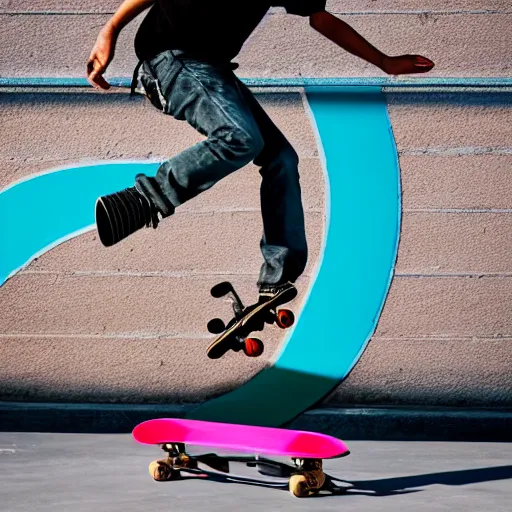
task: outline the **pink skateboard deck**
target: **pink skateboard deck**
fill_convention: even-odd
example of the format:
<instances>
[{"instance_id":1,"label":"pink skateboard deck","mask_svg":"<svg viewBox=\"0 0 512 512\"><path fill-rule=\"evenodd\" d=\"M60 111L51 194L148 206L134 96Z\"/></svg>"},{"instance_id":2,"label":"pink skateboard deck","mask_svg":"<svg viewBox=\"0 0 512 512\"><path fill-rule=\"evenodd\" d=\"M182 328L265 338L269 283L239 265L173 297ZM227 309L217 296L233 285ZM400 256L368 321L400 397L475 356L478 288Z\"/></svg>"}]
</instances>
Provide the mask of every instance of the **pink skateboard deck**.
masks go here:
<instances>
[{"instance_id":1,"label":"pink skateboard deck","mask_svg":"<svg viewBox=\"0 0 512 512\"><path fill-rule=\"evenodd\" d=\"M136 441L143 444L154 444L179 443L199 446L218 447L227 450L296 458L301 459L325 459L342 457L350 453L344 442L339 439L319 433L284 429L182 419L161 418L146 421L141 423L134 428L132 434Z\"/></svg>"}]
</instances>

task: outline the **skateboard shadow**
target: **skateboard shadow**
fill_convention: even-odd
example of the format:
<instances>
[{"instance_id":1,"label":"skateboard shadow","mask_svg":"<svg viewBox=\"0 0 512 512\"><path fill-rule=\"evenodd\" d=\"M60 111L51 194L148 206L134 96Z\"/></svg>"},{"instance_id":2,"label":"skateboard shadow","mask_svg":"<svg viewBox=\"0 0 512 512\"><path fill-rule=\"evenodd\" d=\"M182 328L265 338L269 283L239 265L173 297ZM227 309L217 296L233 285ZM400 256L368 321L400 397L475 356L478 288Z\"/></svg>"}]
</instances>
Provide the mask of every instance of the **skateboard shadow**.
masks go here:
<instances>
[{"instance_id":1,"label":"skateboard shadow","mask_svg":"<svg viewBox=\"0 0 512 512\"><path fill-rule=\"evenodd\" d=\"M309 498L323 498L328 497L357 495L373 497L382 497L400 495L421 492L424 487L437 484L451 486L457 486L508 479L512 479L512 465L425 474L374 480L349 481L329 475L336 484L340 486L340 491L333 494L325 490ZM250 485L288 491L287 479L273 482L255 482L249 477L233 476L218 474L205 476L183 475L180 480L182 481L202 479L221 483ZM237 478L232 481L228 478Z\"/></svg>"},{"instance_id":2,"label":"skateboard shadow","mask_svg":"<svg viewBox=\"0 0 512 512\"><path fill-rule=\"evenodd\" d=\"M510 479L512 478L512 465L473 469L434 473L382 479L361 481L346 481L351 487L347 489L347 494L354 495L362 495L378 497L401 494L421 492L425 486L436 485L459 486L478 483Z\"/></svg>"}]
</instances>

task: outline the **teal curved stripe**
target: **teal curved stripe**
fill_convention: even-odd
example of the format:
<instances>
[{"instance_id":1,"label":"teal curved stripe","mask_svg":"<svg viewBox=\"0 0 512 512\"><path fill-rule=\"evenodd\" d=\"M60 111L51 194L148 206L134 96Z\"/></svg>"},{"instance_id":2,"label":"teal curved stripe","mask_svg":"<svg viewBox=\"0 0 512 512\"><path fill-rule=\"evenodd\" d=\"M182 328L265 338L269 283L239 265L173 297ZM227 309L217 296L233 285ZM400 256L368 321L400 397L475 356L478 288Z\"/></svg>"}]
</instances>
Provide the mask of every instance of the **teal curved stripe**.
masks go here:
<instances>
[{"instance_id":1,"label":"teal curved stripe","mask_svg":"<svg viewBox=\"0 0 512 512\"><path fill-rule=\"evenodd\" d=\"M313 89L306 90L319 145L323 152L324 169L326 173L327 213L323 253L316 277L310 287L307 299L293 329L289 334L274 363L239 388L201 405L188 414L188 418L266 426L281 426L318 402L347 376L360 357L376 327L392 278L399 236L401 203L398 160L384 96L379 87L364 90L341 88L328 91Z\"/></svg>"},{"instance_id":2,"label":"teal curved stripe","mask_svg":"<svg viewBox=\"0 0 512 512\"><path fill-rule=\"evenodd\" d=\"M324 248L316 277L310 285L306 302L273 364L238 389L202 404L188 414L188 418L267 426L282 425L319 401L346 377L358 360L375 328L391 281L399 236L400 192L397 156L383 94L379 88L344 88L307 89L307 97L324 164L327 197ZM3 247L0 259L0 285L33 259L61 242L94 228L94 205L97 197L131 186L142 165L148 166L142 171L154 175L159 164L144 162L100 162L55 170L13 184L0 192L0 236Z\"/></svg>"},{"instance_id":3,"label":"teal curved stripe","mask_svg":"<svg viewBox=\"0 0 512 512\"><path fill-rule=\"evenodd\" d=\"M94 208L97 197L133 185L135 175L141 171L141 165L150 174L154 174L159 164L144 162L125 162L107 163L101 162L93 164L72 166L33 176L12 184L0 192L0 218L6 220L0 223L0 238L3 248L0 257L0 287L9 278L33 260L57 245L69 239L95 227Z\"/></svg>"}]
</instances>

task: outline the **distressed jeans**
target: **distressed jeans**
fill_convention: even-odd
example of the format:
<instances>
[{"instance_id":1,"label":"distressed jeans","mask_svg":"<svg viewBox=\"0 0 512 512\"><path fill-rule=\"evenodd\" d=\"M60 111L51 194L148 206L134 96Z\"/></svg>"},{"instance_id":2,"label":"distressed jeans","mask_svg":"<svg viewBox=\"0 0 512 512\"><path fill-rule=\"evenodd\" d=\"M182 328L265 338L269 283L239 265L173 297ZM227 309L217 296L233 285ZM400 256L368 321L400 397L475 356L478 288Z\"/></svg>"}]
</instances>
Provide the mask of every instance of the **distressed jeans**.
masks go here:
<instances>
[{"instance_id":1,"label":"distressed jeans","mask_svg":"<svg viewBox=\"0 0 512 512\"><path fill-rule=\"evenodd\" d=\"M263 260L258 281L258 286L281 284L287 281L295 282L305 269L308 255L298 167L298 155L283 134L272 121L247 87L234 75L232 63L214 63L197 60L181 52L169 50L159 54L151 60L140 62L134 74L132 90L145 94L155 107L178 120L184 120L207 138L162 163L153 179L145 175L139 175L137 179L145 189L151 191L155 204L171 203L175 208L213 186L218 181L251 162L260 167L261 182L260 193L263 233L260 244ZM168 216L164 210L162 217Z\"/></svg>"}]
</instances>

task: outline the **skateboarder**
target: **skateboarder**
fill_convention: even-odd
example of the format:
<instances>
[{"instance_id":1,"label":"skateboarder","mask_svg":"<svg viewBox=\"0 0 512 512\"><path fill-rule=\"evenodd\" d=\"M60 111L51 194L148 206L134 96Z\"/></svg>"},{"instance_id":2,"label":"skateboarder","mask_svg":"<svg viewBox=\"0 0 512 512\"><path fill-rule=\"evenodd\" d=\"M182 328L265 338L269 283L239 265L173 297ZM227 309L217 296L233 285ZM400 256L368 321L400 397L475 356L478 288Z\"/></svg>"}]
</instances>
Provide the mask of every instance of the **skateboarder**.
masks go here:
<instances>
[{"instance_id":1,"label":"skateboarder","mask_svg":"<svg viewBox=\"0 0 512 512\"><path fill-rule=\"evenodd\" d=\"M109 85L102 75L113 58L117 37L122 28L146 9L150 8L136 35L135 49L139 62L134 72L132 90L144 94L158 110L179 120L184 120L208 138L161 163L155 176L137 174L133 187L99 198L96 207L96 224L100 240L106 246L112 245L143 227L157 227L161 220L173 214L176 208L252 161L261 168L261 208L264 230L260 245L264 260L257 283L262 301L288 291L305 269L308 254L299 179L297 153L283 134L270 119L249 90L233 72L238 65L233 62L245 41L272 6L284 7L288 14L308 17L312 28L347 51L371 63L390 75L426 72L434 66L433 62L418 55L387 56L375 48L344 22L325 10L326 0L285 0L281 2L225 0L125 0L100 32L87 64L88 81L97 88L108 89ZM162 133L162 137L172 137L172 133Z\"/></svg>"}]
</instances>

